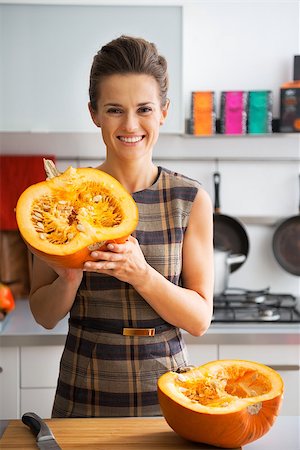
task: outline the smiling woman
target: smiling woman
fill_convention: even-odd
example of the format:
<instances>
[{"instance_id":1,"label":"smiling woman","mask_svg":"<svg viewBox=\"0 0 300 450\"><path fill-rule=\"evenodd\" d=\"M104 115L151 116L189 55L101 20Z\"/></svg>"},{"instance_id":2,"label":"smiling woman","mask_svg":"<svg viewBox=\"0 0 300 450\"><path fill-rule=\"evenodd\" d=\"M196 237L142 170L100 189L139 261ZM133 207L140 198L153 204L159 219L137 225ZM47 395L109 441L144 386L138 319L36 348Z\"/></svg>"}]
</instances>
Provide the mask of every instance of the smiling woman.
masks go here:
<instances>
[{"instance_id":1,"label":"smiling woman","mask_svg":"<svg viewBox=\"0 0 300 450\"><path fill-rule=\"evenodd\" d=\"M53 411L53 417L151 416L161 414L157 393L157 380L165 371L175 370L187 364L187 354L180 328L184 329L194 335L201 335L206 332L212 317L213 277L213 213L210 198L197 181L153 164L152 153L168 113L169 103L167 98L168 78L166 59L159 54L155 45L141 38L121 36L101 48L94 58L91 71L89 108L93 122L100 128L106 151L105 161L97 168L116 179L130 193L137 205L139 220L136 228L125 243L111 243L104 249L92 250L82 269L58 266L54 261L46 263L36 258L30 302L32 311L38 323L50 329L70 311L69 330L60 366L60 371Z\"/></svg>"}]
</instances>

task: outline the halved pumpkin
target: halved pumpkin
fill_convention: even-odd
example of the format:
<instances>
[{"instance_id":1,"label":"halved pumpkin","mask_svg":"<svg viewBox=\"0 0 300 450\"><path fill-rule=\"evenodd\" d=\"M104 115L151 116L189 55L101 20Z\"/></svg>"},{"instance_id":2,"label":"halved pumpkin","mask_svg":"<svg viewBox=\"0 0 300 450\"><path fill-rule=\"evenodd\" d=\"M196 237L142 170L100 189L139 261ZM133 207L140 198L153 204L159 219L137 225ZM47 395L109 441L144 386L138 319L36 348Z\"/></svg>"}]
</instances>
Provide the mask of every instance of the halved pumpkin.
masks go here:
<instances>
[{"instance_id":1,"label":"halved pumpkin","mask_svg":"<svg viewBox=\"0 0 300 450\"><path fill-rule=\"evenodd\" d=\"M270 429L278 414L283 396L283 382L279 374L269 367L256 362L239 360L217 360L181 373L173 372L167 372L158 379L158 396L162 412L167 422L176 433L189 440L208 444L224 448L236 448L247 444L261 437Z\"/></svg>"},{"instance_id":2,"label":"halved pumpkin","mask_svg":"<svg viewBox=\"0 0 300 450\"><path fill-rule=\"evenodd\" d=\"M91 250L101 248L108 242L124 242L137 226L138 220L138 208L133 198L117 180L103 171L91 168L77 168L69 167L65 172L39 183L32 185L21 194L16 207L16 217L20 233L30 249L42 259L60 266L72 268L82 268L84 261L90 259Z\"/></svg>"}]
</instances>

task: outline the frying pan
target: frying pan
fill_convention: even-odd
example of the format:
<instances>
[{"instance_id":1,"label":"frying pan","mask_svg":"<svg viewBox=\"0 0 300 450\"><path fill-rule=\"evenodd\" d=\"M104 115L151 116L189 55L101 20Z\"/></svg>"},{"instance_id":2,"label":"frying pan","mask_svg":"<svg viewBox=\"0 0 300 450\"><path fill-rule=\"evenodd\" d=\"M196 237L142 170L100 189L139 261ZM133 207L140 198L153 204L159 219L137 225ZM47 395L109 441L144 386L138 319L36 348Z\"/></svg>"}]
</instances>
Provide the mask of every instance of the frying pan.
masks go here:
<instances>
[{"instance_id":1,"label":"frying pan","mask_svg":"<svg viewBox=\"0 0 300 450\"><path fill-rule=\"evenodd\" d=\"M215 196L213 225L214 239L214 247L218 249L228 251L235 254L242 254L246 256L245 260L239 263L235 263L230 266L230 272L234 272L244 263L247 258L249 250L249 240L247 232L241 222L235 218L221 213L220 204L220 183L221 177L220 172L216 172L213 174L214 180Z\"/></svg>"},{"instance_id":2,"label":"frying pan","mask_svg":"<svg viewBox=\"0 0 300 450\"><path fill-rule=\"evenodd\" d=\"M300 199L299 201L299 214L288 218L282 221L276 229L274 234L272 243L274 256L283 269L292 274L300 277ZM300 182L300 174L299 176L299 184Z\"/></svg>"}]
</instances>

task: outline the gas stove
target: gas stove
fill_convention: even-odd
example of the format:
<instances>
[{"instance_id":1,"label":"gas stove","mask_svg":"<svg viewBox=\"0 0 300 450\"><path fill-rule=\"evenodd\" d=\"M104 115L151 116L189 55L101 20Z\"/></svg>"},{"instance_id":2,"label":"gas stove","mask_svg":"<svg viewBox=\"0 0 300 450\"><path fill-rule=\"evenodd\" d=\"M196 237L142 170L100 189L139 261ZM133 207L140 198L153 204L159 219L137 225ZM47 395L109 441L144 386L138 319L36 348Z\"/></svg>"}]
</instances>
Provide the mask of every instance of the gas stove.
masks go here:
<instances>
[{"instance_id":1,"label":"gas stove","mask_svg":"<svg viewBox=\"0 0 300 450\"><path fill-rule=\"evenodd\" d=\"M213 322L250 322L254 323L261 322L300 323L300 312L298 302L296 297L290 294L284 293L272 293L269 288L258 290L248 290L236 288L230 288L220 295L214 297L214 305Z\"/></svg>"}]
</instances>

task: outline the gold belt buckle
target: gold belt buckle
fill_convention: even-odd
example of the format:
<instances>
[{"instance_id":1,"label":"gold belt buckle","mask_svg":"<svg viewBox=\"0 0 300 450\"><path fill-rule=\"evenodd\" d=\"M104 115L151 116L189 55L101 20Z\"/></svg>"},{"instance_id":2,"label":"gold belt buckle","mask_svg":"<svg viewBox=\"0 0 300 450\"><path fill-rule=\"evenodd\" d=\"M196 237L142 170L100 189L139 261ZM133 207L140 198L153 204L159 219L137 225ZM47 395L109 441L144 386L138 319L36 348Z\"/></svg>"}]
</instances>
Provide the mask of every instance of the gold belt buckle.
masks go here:
<instances>
[{"instance_id":1,"label":"gold belt buckle","mask_svg":"<svg viewBox=\"0 0 300 450\"><path fill-rule=\"evenodd\" d=\"M128 336L154 336L155 334L155 328L123 328L123 335Z\"/></svg>"}]
</instances>

